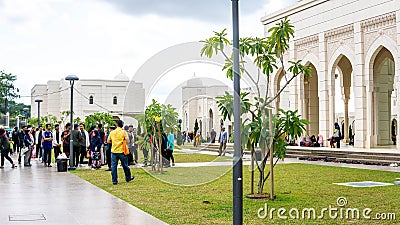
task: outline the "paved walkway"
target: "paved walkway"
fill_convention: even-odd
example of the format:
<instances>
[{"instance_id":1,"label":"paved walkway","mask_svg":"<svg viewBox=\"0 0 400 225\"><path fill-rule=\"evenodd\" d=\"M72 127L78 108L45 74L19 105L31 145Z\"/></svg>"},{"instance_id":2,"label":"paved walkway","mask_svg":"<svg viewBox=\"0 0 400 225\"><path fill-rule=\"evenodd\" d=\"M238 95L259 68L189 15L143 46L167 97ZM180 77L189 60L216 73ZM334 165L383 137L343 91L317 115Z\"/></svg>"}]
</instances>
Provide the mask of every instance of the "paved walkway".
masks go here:
<instances>
[{"instance_id":1,"label":"paved walkway","mask_svg":"<svg viewBox=\"0 0 400 225\"><path fill-rule=\"evenodd\" d=\"M81 179L72 174L68 173L56 172L56 167L47 168L36 161L32 161L33 166L30 168L19 167L14 169L10 169L10 164L6 161L5 168L0 170L0 224L3 225L15 224L20 225L38 225L42 224L51 225L112 225L130 225L135 224L144 225L148 224L155 225L165 223L120 199ZM134 180L132 183L132 189L134 189Z\"/></svg>"}]
</instances>

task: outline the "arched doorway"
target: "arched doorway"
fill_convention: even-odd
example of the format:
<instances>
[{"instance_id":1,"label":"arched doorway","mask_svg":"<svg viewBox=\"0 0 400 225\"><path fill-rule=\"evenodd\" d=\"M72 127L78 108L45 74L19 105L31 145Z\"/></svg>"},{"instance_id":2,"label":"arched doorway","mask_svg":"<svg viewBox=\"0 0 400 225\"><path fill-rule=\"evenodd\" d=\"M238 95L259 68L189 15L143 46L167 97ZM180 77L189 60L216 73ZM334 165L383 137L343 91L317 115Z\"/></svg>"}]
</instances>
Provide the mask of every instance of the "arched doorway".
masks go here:
<instances>
[{"instance_id":1,"label":"arched doorway","mask_svg":"<svg viewBox=\"0 0 400 225\"><path fill-rule=\"evenodd\" d=\"M214 128L213 121L214 121L213 110L211 109L209 109L209 131L210 133L212 128L213 129Z\"/></svg>"},{"instance_id":2,"label":"arched doorway","mask_svg":"<svg viewBox=\"0 0 400 225\"><path fill-rule=\"evenodd\" d=\"M350 140L349 136L349 113L355 111L354 104L354 93L352 90L352 83L353 67L350 61L345 55L340 55L336 60L334 65L332 69L332 77L333 81L332 84L334 85L333 90L335 90L335 95L333 111L334 119L335 121L338 117L338 115L343 115L344 120L342 126L342 137L347 144Z\"/></svg>"},{"instance_id":3,"label":"arched doorway","mask_svg":"<svg viewBox=\"0 0 400 225\"><path fill-rule=\"evenodd\" d=\"M185 110L185 126L186 130L184 131L188 132L189 130L189 121L188 114Z\"/></svg>"},{"instance_id":4,"label":"arched doorway","mask_svg":"<svg viewBox=\"0 0 400 225\"><path fill-rule=\"evenodd\" d=\"M392 119L391 129L392 141L394 145L396 144L397 130L397 121L396 119Z\"/></svg>"},{"instance_id":5,"label":"arched doorway","mask_svg":"<svg viewBox=\"0 0 400 225\"><path fill-rule=\"evenodd\" d=\"M319 135L319 107L318 84L318 76L317 71L315 67L312 63L305 64L311 67L311 76L303 79L303 112L302 114L304 119L306 119L310 122L307 126L306 133L309 135Z\"/></svg>"},{"instance_id":6,"label":"arched doorway","mask_svg":"<svg viewBox=\"0 0 400 225\"><path fill-rule=\"evenodd\" d=\"M275 107L276 107L276 111L277 113L279 109L287 110L290 109L290 98L289 100L290 93L290 89L288 85L281 93L278 97L277 96ZM275 94L280 91L280 90L287 82L286 77L285 79L284 73L282 69L280 69L277 76L278 76L275 82Z\"/></svg>"},{"instance_id":7,"label":"arched doorway","mask_svg":"<svg viewBox=\"0 0 400 225\"><path fill-rule=\"evenodd\" d=\"M199 121L199 128L201 138L203 134L202 130L203 132L203 127L202 120Z\"/></svg>"},{"instance_id":8,"label":"arched doorway","mask_svg":"<svg viewBox=\"0 0 400 225\"><path fill-rule=\"evenodd\" d=\"M392 142L391 123L392 113L393 91L394 89L394 75L395 67L394 60L393 56L389 50L382 46L378 51L375 58L373 62L373 87L372 100L373 114L373 122L372 133L374 138L374 142L379 146L386 145L390 145Z\"/></svg>"}]
</instances>

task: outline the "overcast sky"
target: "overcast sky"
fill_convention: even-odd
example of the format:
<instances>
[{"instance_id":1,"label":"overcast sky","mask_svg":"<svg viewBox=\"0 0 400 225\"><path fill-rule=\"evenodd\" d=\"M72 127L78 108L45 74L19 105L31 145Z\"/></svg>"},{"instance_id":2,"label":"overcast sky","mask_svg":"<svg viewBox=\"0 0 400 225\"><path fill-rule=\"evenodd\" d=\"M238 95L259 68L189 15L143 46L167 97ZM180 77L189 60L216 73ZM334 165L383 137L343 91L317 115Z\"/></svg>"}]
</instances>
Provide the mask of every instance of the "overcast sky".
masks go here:
<instances>
[{"instance_id":1,"label":"overcast sky","mask_svg":"<svg viewBox=\"0 0 400 225\"><path fill-rule=\"evenodd\" d=\"M211 35L214 30L218 31L228 27L231 34L231 1L227 0L111 0L0 0L0 69L13 73L18 77L17 85L21 91L21 95L29 95L34 84L45 83L49 80L59 80L70 74L75 74L82 78L91 78L112 79L121 69L131 78L140 65L153 55L162 50L176 44L204 39ZM259 19L266 13L270 13L296 2L294 0L240 0L241 15L240 26L241 36L263 36L263 29ZM23 103L30 103L30 98L22 98Z\"/></svg>"}]
</instances>

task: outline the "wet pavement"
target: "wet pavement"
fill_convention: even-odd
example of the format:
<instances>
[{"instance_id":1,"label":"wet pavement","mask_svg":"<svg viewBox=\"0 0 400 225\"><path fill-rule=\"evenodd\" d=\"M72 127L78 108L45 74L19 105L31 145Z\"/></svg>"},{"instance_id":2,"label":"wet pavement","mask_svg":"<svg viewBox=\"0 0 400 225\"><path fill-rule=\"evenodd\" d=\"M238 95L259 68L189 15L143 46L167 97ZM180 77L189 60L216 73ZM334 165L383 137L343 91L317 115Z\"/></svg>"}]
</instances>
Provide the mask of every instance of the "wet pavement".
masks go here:
<instances>
[{"instance_id":1,"label":"wet pavement","mask_svg":"<svg viewBox=\"0 0 400 225\"><path fill-rule=\"evenodd\" d=\"M112 225L126 225L137 224L144 225L148 224L155 225L165 223L141 210L68 172L57 172L54 166L50 168L44 166L37 161L32 160L32 167L18 167L13 170L8 162L5 163L5 168L0 170L0 225L16 224L21 225L38 225L43 224L50 225ZM133 190L135 183L131 182Z\"/></svg>"}]
</instances>

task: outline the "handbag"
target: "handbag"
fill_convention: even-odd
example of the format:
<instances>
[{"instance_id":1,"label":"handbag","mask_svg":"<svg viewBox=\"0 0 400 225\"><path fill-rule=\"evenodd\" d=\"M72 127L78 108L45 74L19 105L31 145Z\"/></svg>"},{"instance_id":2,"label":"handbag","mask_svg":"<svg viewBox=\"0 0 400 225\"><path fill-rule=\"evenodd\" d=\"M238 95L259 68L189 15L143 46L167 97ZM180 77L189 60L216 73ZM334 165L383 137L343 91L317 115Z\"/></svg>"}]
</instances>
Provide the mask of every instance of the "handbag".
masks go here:
<instances>
[{"instance_id":1,"label":"handbag","mask_svg":"<svg viewBox=\"0 0 400 225\"><path fill-rule=\"evenodd\" d=\"M335 131L333 135L334 138L338 138L340 135L339 134L339 130L335 129Z\"/></svg>"},{"instance_id":2,"label":"handbag","mask_svg":"<svg viewBox=\"0 0 400 225\"><path fill-rule=\"evenodd\" d=\"M22 154L26 154L29 150L29 148L28 147L24 147L22 150Z\"/></svg>"},{"instance_id":3,"label":"handbag","mask_svg":"<svg viewBox=\"0 0 400 225\"><path fill-rule=\"evenodd\" d=\"M124 137L123 144L122 142L124 153L125 155L129 155L130 153L129 149L128 149L126 140Z\"/></svg>"}]
</instances>

